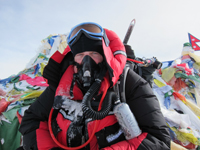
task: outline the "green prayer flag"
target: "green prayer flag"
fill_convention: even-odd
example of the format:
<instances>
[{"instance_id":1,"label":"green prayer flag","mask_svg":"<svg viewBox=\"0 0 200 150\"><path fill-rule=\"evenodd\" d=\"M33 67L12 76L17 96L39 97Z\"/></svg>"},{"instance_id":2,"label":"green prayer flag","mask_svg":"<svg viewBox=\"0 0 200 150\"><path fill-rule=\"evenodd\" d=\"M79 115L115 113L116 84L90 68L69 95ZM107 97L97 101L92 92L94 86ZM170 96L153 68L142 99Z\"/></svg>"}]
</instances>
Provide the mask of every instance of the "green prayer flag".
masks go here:
<instances>
[{"instance_id":1,"label":"green prayer flag","mask_svg":"<svg viewBox=\"0 0 200 150\"><path fill-rule=\"evenodd\" d=\"M19 124L18 118L16 116L13 121L10 123L3 121L1 121L0 126L0 150L16 150L20 145L21 138L21 134L18 130L20 125Z\"/></svg>"}]
</instances>

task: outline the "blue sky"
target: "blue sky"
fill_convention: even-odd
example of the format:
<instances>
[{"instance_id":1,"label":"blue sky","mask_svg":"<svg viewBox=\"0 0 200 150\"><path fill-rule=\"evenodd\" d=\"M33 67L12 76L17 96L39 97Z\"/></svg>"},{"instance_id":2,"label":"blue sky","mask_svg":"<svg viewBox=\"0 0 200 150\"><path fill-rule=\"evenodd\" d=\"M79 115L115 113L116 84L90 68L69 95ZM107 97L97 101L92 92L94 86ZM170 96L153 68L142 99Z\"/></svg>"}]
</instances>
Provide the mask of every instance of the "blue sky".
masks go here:
<instances>
[{"instance_id":1,"label":"blue sky","mask_svg":"<svg viewBox=\"0 0 200 150\"><path fill-rule=\"evenodd\" d=\"M36 55L38 49L41 44L41 40L54 33L59 34L68 33L71 28L77 24L88 21L96 22L104 27L112 30L116 32L123 41L124 37L131 20L135 18L136 20L136 24L133 30L129 43L135 51L136 56L150 58L154 56L158 58L161 61L166 61L175 59L180 57L182 48L184 43L189 41L188 34L189 33L200 39L200 22L199 18L200 10L200 0L170 0L166 1L156 0L104 0L99 1L95 0L12 0L0 0L0 29L1 33L0 40L0 79L6 78L23 70L28 62Z\"/></svg>"}]
</instances>

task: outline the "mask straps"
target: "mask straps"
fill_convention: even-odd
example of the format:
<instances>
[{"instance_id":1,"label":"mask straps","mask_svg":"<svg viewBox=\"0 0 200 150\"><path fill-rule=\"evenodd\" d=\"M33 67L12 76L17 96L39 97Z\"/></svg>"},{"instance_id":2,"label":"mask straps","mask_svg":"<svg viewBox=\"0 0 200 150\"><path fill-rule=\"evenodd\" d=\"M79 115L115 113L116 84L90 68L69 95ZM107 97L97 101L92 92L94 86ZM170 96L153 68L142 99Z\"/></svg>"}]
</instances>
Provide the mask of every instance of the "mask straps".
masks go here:
<instances>
[{"instance_id":1,"label":"mask straps","mask_svg":"<svg viewBox=\"0 0 200 150\"><path fill-rule=\"evenodd\" d=\"M76 79L78 79L79 78L78 73L74 73L73 75L73 79L70 87L70 97L73 98L74 97L73 93L73 89L75 84ZM76 62L74 61L72 64L77 67L77 70L80 70L78 69L82 66L80 65Z\"/></svg>"}]
</instances>

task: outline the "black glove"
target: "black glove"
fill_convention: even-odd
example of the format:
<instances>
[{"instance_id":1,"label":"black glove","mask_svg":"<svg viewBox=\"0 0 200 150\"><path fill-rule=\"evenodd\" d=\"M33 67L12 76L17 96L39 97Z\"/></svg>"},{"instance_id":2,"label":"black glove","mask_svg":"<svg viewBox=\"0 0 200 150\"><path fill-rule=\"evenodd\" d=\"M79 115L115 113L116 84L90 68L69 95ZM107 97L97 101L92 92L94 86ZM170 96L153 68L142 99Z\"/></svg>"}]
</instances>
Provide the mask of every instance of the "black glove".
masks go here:
<instances>
[{"instance_id":1,"label":"black glove","mask_svg":"<svg viewBox=\"0 0 200 150\"><path fill-rule=\"evenodd\" d=\"M126 52L128 58L135 59L135 56L134 51L131 47L130 45L124 44Z\"/></svg>"},{"instance_id":2,"label":"black glove","mask_svg":"<svg viewBox=\"0 0 200 150\"><path fill-rule=\"evenodd\" d=\"M68 112L67 113L67 114L72 116L74 117L81 116L83 115L82 106L81 102L76 101L68 99L67 97L63 96L56 96L54 100L53 107L55 109L63 109Z\"/></svg>"}]
</instances>

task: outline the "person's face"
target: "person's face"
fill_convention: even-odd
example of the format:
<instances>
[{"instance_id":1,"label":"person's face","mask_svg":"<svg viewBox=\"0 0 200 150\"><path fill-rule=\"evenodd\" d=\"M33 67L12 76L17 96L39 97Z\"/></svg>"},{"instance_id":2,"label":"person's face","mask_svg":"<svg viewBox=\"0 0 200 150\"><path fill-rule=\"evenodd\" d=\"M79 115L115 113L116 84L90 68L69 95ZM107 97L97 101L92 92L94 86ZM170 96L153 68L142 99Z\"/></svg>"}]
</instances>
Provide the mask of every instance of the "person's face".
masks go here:
<instances>
[{"instance_id":1,"label":"person's face","mask_svg":"<svg viewBox=\"0 0 200 150\"><path fill-rule=\"evenodd\" d=\"M93 51L84 51L86 52L79 53L75 55L74 60L76 62L79 64L81 64L82 61L85 56L88 55L93 59L96 63L97 64L103 61L103 56L97 52ZM77 68L75 65L74 68L75 73L77 73Z\"/></svg>"},{"instance_id":2,"label":"person's face","mask_svg":"<svg viewBox=\"0 0 200 150\"><path fill-rule=\"evenodd\" d=\"M81 64L81 63L83 59L86 55L90 56L96 63L97 64L103 61L103 56L97 52L93 51L84 51L86 52L79 53L75 55L74 60L76 62L79 64Z\"/></svg>"}]
</instances>

